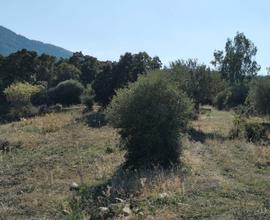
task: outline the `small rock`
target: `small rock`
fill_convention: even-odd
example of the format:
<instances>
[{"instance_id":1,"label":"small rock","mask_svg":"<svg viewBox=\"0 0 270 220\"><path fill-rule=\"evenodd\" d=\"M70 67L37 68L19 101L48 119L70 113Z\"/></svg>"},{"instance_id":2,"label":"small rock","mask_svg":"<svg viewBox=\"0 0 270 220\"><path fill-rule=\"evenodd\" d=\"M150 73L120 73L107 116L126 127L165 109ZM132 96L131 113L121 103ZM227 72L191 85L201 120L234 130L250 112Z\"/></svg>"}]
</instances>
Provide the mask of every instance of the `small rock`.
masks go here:
<instances>
[{"instance_id":1,"label":"small rock","mask_svg":"<svg viewBox=\"0 0 270 220\"><path fill-rule=\"evenodd\" d=\"M132 213L131 208L130 210L130 205L128 204L126 205L125 206L122 211L124 211L122 212L126 215L131 215Z\"/></svg>"},{"instance_id":2,"label":"small rock","mask_svg":"<svg viewBox=\"0 0 270 220\"><path fill-rule=\"evenodd\" d=\"M105 207L99 207L99 210L104 213L108 212L109 210L109 208Z\"/></svg>"},{"instance_id":3,"label":"small rock","mask_svg":"<svg viewBox=\"0 0 270 220\"><path fill-rule=\"evenodd\" d=\"M144 214L141 210L138 214L139 216L143 216Z\"/></svg>"},{"instance_id":4,"label":"small rock","mask_svg":"<svg viewBox=\"0 0 270 220\"><path fill-rule=\"evenodd\" d=\"M70 186L70 190L72 191L75 190L79 190L79 185L77 183L73 182Z\"/></svg>"},{"instance_id":5,"label":"small rock","mask_svg":"<svg viewBox=\"0 0 270 220\"><path fill-rule=\"evenodd\" d=\"M169 195L166 193L161 193L160 192L159 197L163 199L164 198L168 197Z\"/></svg>"}]
</instances>

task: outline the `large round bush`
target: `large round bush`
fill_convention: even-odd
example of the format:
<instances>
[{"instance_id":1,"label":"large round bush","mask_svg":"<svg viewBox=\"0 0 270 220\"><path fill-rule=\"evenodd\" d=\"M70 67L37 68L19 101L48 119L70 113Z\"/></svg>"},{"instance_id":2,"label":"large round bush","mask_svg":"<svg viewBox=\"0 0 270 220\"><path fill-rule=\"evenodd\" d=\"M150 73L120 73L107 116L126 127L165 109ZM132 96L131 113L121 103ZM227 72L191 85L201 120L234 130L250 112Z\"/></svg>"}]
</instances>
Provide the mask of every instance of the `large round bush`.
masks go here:
<instances>
[{"instance_id":1,"label":"large round bush","mask_svg":"<svg viewBox=\"0 0 270 220\"><path fill-rule=\"evenodd\" d=\"M59 103L63 105L69 105L76 104L80 103L80 97L84 90L84 89L83 85L79 82L75 80L67 80L60 83L54 88L50 89L48 92L50 99L55 103Z\"/></svg>"},{"instance_id":2,"label":"large round bush","mask_svg":"<svg viewBox=\"0 0 270 220\"><path fill-rule=\"evenodd\" d=\"M127 165L137 167L147 167L155 165L167 166L178 162L181 149L179 143L180 134L186 127L191 115L192 104L183 92L179 91L173 83L168 80L166 76L160 73L154 73L147 76L142 76L134 83L125 88L118 90L113 98L111 103L107 109L107 118L114 128L117 128L121 136L122 144L127 150Z\"/></svg>"}]
</instances>

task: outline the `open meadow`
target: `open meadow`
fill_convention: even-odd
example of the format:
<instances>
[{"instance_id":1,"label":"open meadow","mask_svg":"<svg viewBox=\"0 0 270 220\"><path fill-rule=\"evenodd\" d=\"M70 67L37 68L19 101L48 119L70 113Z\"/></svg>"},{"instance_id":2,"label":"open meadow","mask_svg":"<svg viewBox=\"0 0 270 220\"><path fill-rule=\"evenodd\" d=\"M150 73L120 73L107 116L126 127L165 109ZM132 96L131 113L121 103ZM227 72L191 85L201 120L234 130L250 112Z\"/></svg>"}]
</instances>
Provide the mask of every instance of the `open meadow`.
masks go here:
<instances>
[{"instance_id":1,"label":"open meadow","mask_svg":"<svg viewBox=\"0 0 270 220\"><path fill-rule=\"evenodd\" d=\"M0 126L0 145L1 149L0 160L0 219L77 219L102 218L102 211L106 218L121 219L125 218L132 219L248 219L270 219L270 146L249 143L240 139L230 139L228 134L232 126L233 113L222 111L212 110L199 115L198 120L192 122L188 133L183 138L182 144L183 150L182 156L183 165L181 170L169 171L158 169L150 174L145 171L138 174L119 174L119 167L123 163L125 151L118 148L118 135L115 130L104 123L104 116L99 112L83 113L81 108L69 111L49 114L6 124ZM87 195L94 190L99 193L98 189L108 183L106 193L100 193L100 200L92 200ZM75 182L82 189L74 193ZM82 192L86 196L82 198L79 196ZM113 198L116 190L118 198Z\"/></svg>"}]
</instances>

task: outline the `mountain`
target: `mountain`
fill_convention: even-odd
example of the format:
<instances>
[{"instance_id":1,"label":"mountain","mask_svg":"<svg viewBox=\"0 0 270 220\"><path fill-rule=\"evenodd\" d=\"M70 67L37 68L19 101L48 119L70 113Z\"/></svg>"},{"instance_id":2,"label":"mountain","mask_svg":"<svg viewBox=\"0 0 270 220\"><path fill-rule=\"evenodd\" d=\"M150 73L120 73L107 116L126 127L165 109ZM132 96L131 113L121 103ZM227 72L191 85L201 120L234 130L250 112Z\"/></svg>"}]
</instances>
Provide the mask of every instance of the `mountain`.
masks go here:
<instances>
[{"instance_id":1,"label":"mountain","mask_svg":"<svg viewBox=\"0 0 270 220\"><path fill-rule=\"evenodd\" d=\"M43 53L57 57L61 57L66 58L72 56L72 52L67 50L60 47L34 40L31 40L23 36L19 35L12 31L0 25L0 54L4 55L8 55L22 49L26 49L31 51L35 51L39 54Z\"/></svg>"}]
</instances>

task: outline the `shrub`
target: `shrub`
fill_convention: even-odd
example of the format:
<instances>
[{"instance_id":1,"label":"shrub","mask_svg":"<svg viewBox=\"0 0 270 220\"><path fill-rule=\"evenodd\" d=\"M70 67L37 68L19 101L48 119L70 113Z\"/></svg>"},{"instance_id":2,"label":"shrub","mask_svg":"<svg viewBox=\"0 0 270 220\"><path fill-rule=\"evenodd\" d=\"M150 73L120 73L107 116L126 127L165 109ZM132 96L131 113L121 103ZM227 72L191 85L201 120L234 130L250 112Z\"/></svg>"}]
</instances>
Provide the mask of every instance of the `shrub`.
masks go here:
<instances>
[{"instance_id":1,"label":"shrub","mask_svg":"<svg viewBox=\"0 0 270 220\"><path fill-rule=\"evenodd\" d=\"M247 103L250 107L254 109L255 113L262 115L269 115L270 113L270 78L266 78L268 79L263 79L258 81L252 85L247 99Z\"/></svg>"},{"instance_id":2,"label":"shrub","mask_svg":"<svg viewBox=\"0 0 270 220\"><path fill-rule=\"evenodd\" d=\"M8 102L9 102L13 105L11 106L22 106L30 104L30 100L32 95L39 92L41 89L41 87L40 86L32 85L26 82L18 82L12 84L4 90L4 93Z\"/></svg>"},{"instance_id":3,"label":"shrub","mask_svg":"<svg viewBox=\"0 0 270 220\"><path fill-rule=\"evenodd\" d=\"M214 104L219 110L226 109L230 109L244 104L247 96L248 94L248 87L245 85L240 84L238 85L234 85L230 87L229 87L222 91L218 93L215 99Z\"/></svg>"},{"instance_id":4,"label":"shrub","mask_svg":"<svg viewBox=\"0 0 270 220\"><path fill-rule=\"evenodd\" d=\"M228 95L229 94L227 98L226 106L229 108L231 108L244 104L247 96L248 94L248 89L247 85L243 84L236 84L238 85L230 86Z\"/></svg>"},{"instance_id":5,"label":"shrub","mask_svg":"<svg viewBox=\"0 0 270 220\"><path fill-rule=\"evenodd\" d=\"M30 104L22 106L11 107L8 114L7 113L7 118L9 121L20 120L21 118L25 118L32 117L38 115L39 111L38 108L37 108Z\"/></svg>"},{"instance_id":6,"label":"shrub","mask_svg":"<svg viewBox=\"0 0 270 220\"><path fill-rule=\"evenodd\" d=\"M12 84L4 90L4 93L8 102L11 104L9 111L6 116L7 119L12 121L13 120L18 120L21 118L26 117L30 117L34 116L38 113L38 109L33 106L32 105L30 100L32 95L37 93L42 89L41 87L36 85L32 85L26 82L17 82Z\"/></svg>"},{"instance_id":7,"label":"shrub","mask_svg":"<svg viewBox=\"0 0 270 220\"><path fill-rule=\"evenodd\" d=\"M50 113L54 113L61 112L63 110L63 106L60 104L55 104L57 105L46 106L48 105L43 105L39 106L39 115L42 115Z\"/></svg>"},{"instance_id":8,"label":"shrub","mask_svg":"<svg viewBox=\"0 0 270 220\"><path fill-rule=\"evenodd\" d=\"M94 103L94 92L91 86L91 85L88 84L86 88L80 98L81 98L81 103L83 103L87 108L87 110L91 111L93 107Z\"/></svg>"},{"instance_id":9,"label":"shrub","mask_svg":"<svg viewBox=\"0 0 270 220\"><path fill-rule=\"evenodd\" d=\"M118 128L123 145L127 150L127 161L126 165L136 167L157 165L166 166L179 162L180 147L179 144L180 132L185 130L188 122L191 116L191 109L193 106L184 93L177 89L175 85L166 78L166 75L159 73L152 73L151 75L145 76L140 76L139 80L125 88L118 90L113 98L111 103L107 109L107 118L114 128Z\"/></svg>"},{"instance_id":10,"label":"shrub","mask_svg":"<svg viewBox=\"0 0 270 220\"><path fill-rule=\"evenodd\" d=\"M47 89L42 89L42 90L36 93L31 96L31 102L34 106L49 105L51 101L50 102L50 98L49 98Z\"/></svg>"},{"instance_id":11,"label":"shrub","mask_svg":"<svg viewBox=\"0 0 270 220\"><path fill-rule=\"evenodd\" d=\"M194 100L195 105L197 112L199 109L199 105L213 104L213 100L216 95L225 88L226 84L224 80L222 80L220 72L212 71L207 66L198 63L196 59L189 59L187 60L177 60L171 63L169 72L171 73L170 75L177 83L180 88L187 93L188 97Z\"/></svg>"},{"instance_id":12,"label":"shrub","mask_svg":"<svg viewBox=\"0 0 270 220\"><path fill-rule=\"evenodd\" d=\"M49 97L52 101L55 105L55 103L59 103L63 105L69 105L76 104L80 103L80 97L83 92L84 88L82 84L79 82L75 80L67 80L60 83L55 87L51 89L49 89L48 93Z\"/></svg>"},{"instance_id":13,"label":"shrub","mask_svg":"<svg viewBox=\"0 0 270 220\"><path fill-rule=\"evenodd\" d=\"M263 122L261 119L257 118L247 118L240 116L236 116L234 120L234 124L233 128L230 132L231 137L233 138L240 137L244 138L248 141L253 142L258 142L267 138L267 134L266 133L267 131L263 124Z\"/></svg>"},{"instance_id":14,"label":"shrub","mask_svg":"<svg viewBox=\"0 0 270 220\"><path fill-rule=\"evenodd\" d=\"M253 107L245 104L246 105L240 105L236 107L233 109L236 114L239 115L247 117L254 115L254 111Z\"/></svg>"},{"instance_id":15,"label":"shrub","mask_svg":"<svg viewBox=\"0 0 270 220\"><path fill-rule=\"evenodd\" d=\"M249 141L254 142L258 142L258 141L266 139L266 130L263 126L262 122L256 121L248 121L245 125L245 138Z\"/></svg>"}]
</instances>

